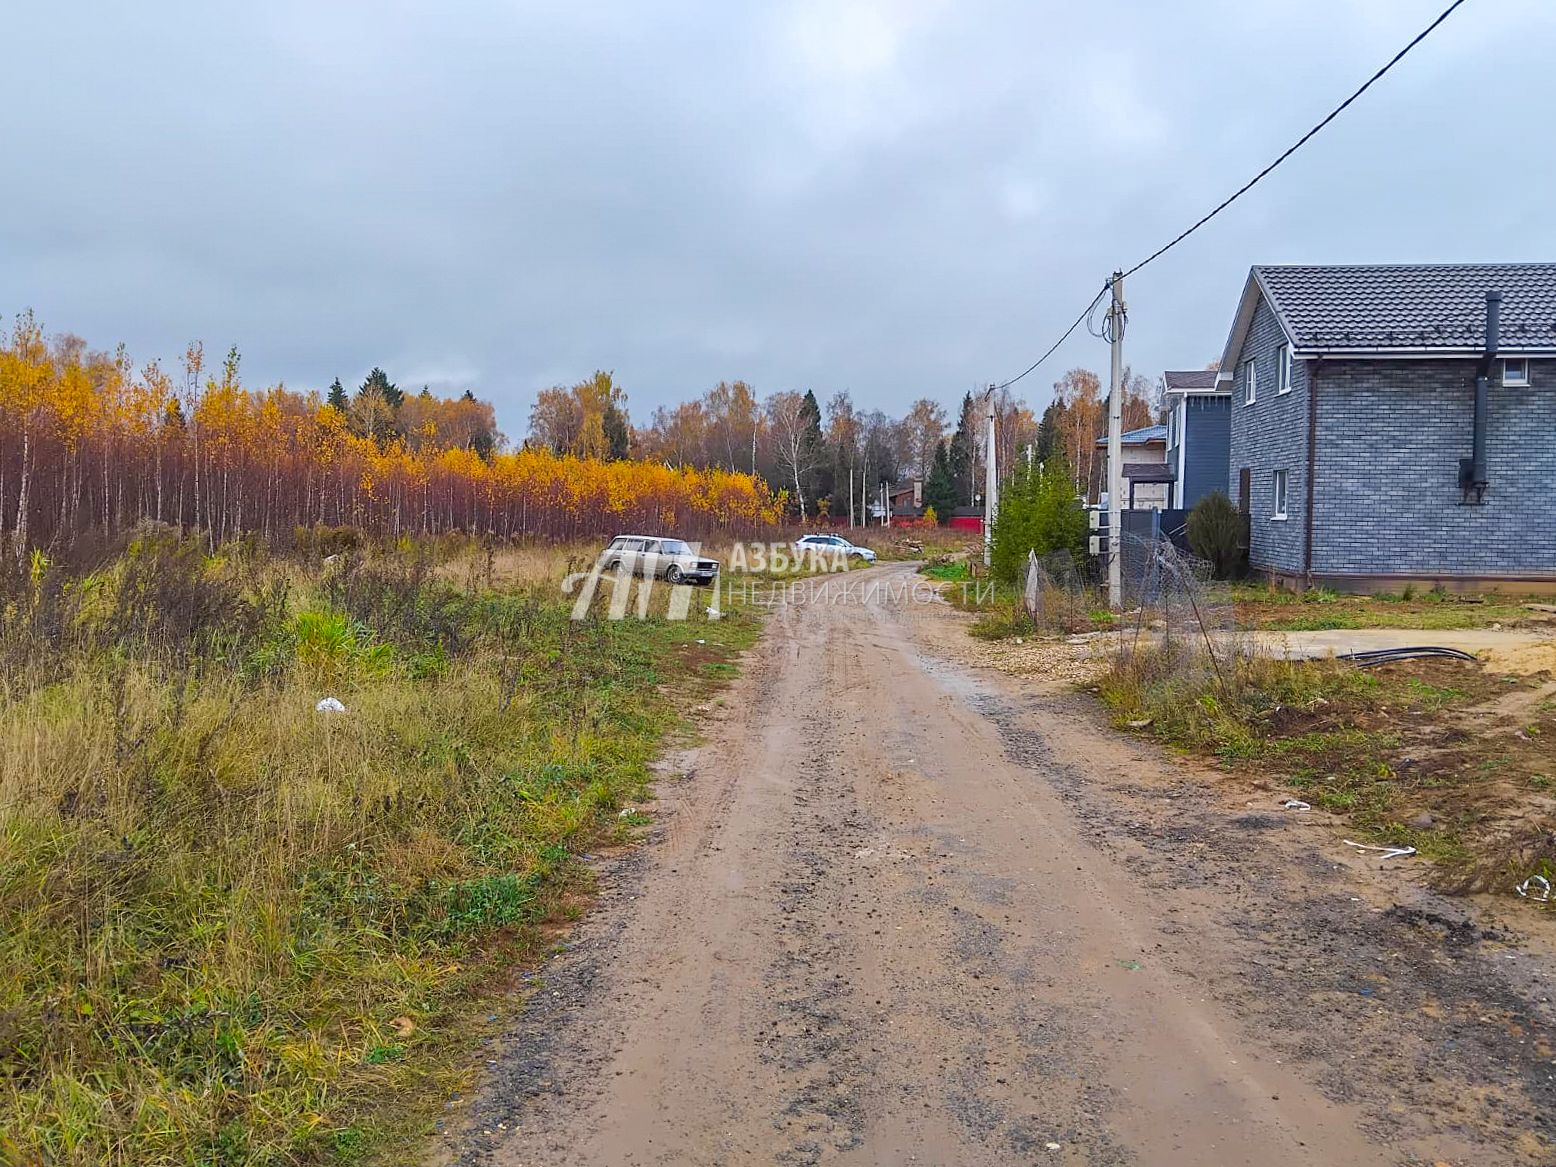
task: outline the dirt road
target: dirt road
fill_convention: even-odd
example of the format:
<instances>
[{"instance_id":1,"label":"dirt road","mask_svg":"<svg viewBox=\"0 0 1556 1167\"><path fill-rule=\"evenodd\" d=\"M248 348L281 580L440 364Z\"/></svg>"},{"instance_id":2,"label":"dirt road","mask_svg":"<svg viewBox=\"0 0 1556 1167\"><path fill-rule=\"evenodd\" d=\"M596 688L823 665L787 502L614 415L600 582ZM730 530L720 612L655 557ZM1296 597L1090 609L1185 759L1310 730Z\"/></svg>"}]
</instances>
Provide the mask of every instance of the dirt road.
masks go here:
<instances>
[{"instance_id":1,"label":"dirt road","mask_svg":"<svg viewBox=\"0 0 1556 1167\"><path fill-rule=\"evenodd\" d=\"M522 1020L496 1049L482 1090L449 1111L462 1136L449 1158L471 1164L1322 1164L1550 1162L1556 1104L1547 960L1343 846L1330 824L1281 810L1273 792L1250 808L1104 727L1089 699L969 669L950 658L961 619L942 604L915 601L910 569L893 567L839 578L804 604L781 607L698 748L661 785L653 840L603 868L604 902L547 971Z\"/></svg>"}]
</instances>

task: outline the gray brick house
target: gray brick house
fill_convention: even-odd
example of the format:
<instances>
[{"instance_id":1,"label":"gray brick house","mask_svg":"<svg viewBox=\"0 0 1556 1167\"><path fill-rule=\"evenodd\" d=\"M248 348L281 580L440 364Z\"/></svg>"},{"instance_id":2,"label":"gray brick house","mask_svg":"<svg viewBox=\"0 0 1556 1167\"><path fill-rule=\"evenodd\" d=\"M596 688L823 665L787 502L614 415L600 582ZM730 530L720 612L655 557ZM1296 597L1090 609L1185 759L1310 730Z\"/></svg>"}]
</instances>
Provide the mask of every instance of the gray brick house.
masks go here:
<instances>
[{"instance_id":1,"label":"gray brick house","mask_svg":"<svg viewBox=\"0 0 1556 1167\"><path fill-rule=\"evenodd\" d=\"M1408 580L1449 587L1556 584L1556 263L1398 266L1255 266L1250 271L1220 366L1219 382L1230 389L1229 495L1250 518L1250 562L1255 571L1286 582L1324 584L1355 590L1395 587ZM1500 293L1497 352L1488 355L1489 293ZM1486 374L1483 408L1477 421L1477 375Z\"/></svg>"}]
</instances>

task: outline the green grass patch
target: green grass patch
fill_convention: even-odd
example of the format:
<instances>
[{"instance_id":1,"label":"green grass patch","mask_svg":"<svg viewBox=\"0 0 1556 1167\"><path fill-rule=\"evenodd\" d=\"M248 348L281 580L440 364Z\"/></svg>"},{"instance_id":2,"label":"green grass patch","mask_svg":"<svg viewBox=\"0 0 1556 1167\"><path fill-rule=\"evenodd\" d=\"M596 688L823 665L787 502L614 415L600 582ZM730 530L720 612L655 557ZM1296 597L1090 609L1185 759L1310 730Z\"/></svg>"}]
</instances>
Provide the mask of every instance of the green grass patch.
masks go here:
<instances>
[{"instance_id":1,"label":"green grass patch","mask_svg":"<svg viewBox=\"0 0 1556 1167\"><path fill-rule=\"evenodd\" d=\"M1263 622L1262 627L1276 631L1318 631L1359 628L1364 626L1360 617L1355 614L1341 611L1336 611L1275 618Z\"/></svg>"},{"instance_id":2,"label":"green grass patch","mask_svg":"<svg viewBox=\"0 0 1556 1167\"><path fill-rule=\"evenodd\" d=\"M1493 627L1549 626L1549 619L1527 606L1527 597L1495 595L1458 596L1445 591L1406 588L1401 591L1361 595L1342 594L1326 588L1297 592L1260 583L1243 582L1217 585L1213 594L1218 601L1234 604L1243 625L1275 631L1315 631L1377 627L1444 631Z\"/></svg>"},{"instance_id":3,"label":"green grass patch","mask_svg":"<svg viewBox=\"0 0 1556 1167\"><path fill-rule=\"evenodd\" d=\"M965 559L956 561L927 563L919 569L920 573L930 579L943 582L963 581L971 578L969 563Z\"/></svg>"}]
</instances>

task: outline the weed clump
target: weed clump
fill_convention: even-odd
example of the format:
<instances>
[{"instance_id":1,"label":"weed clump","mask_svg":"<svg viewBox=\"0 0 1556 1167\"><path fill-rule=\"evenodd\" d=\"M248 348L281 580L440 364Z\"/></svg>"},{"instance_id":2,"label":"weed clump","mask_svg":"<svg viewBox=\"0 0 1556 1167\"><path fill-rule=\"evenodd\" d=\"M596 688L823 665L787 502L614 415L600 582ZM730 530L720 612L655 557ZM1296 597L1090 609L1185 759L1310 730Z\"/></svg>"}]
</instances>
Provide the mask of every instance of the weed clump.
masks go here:
<instances>
[{"instance_id":1,"label":"weed clump","mask_svg":"<svg viewBox=\"0 0 1556 1167\"><path fill-rule=\"evenodd\" d=\"M1100 682L1100 694L1120 725L1142 729L1183 750L1213 757L1231 769L1273 776L1296 796L1318 808L1346 816L1354 828L1382 842L1411 846L1438 863L1435 881L1448 891L1510 891L1531 873L1556 880L1556 822L1517 795L1517 775L1534 797L1549 784L1544 736L1556 730L1551 710L1518 711L1516 721L1497 718L1497 701L1524 689L1485 673L1478 665L1458 662L1414 662L1364 670L1337 660L1286 661L1259 655L1230 655L1210 671L1184 646L1170 646L1121 655Z\"/></svg>"}]
</instances>

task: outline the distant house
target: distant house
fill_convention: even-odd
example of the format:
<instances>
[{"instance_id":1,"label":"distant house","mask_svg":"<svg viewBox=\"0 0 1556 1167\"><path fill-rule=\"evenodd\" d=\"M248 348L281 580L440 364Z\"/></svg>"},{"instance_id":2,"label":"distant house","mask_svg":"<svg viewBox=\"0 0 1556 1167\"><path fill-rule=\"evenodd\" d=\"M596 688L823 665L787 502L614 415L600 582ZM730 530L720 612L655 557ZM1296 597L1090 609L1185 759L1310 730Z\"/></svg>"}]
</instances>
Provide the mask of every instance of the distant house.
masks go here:
<instances>
[{"instance_id":1,"label":"distant house","mask_svg":"<svg viewBox=\"0 0 1556 1167\"><path fill-rule=\"evenodd\" d=\"M1122 436L1123 476L1127 491L1126 508L1131 509L1159 510L1168 508L1171 486L1175 479L1175 469L1168 464L1167 453L1168 426L1153 425L1125 432ZM1110 479L1105 456L1101 482L1104 488ZM1096 443L1099 448L1106 450L1108 439L1102 436Z\"/></svg>"},{"instance_id":2,"label":"distant house","mask_svg":"<svg viewBox=\"0 0 1556 1167\"><path fill-rule=\"evenodd\" d=\"M889 514L893 518L917 518L923 514L922 480L915 480L892 485L887 488L887 496L890 506Z\"/></svg>"},{"instance_id":3,"label":"distant house","mask_svg":"<svg viewBox=\"0 0 1556 1167\"><path fill-rule=\"evenodd\" d=\"M1228 491L1250 519L1250 565L1276 579L1367 590L1409 580L1455 587L1498 582L1550 586L1556 579L1556 327L1556 263L1398 266L1255 266L1249 273L1222 359L1219 383L1231 391Z\"/></svg>"},{"instance_id":4,"label":"distant house","mask_svg":"<svg viewBox=\"0 0 1556 1167\"><path fill-rule=\"evenodd\" d=\"M1226 490L1229 461L1231 386L1220 382L1215 369L1187 371L1170 371L1163 373L1164 405L1167 412L1166 462L1174 471L1174 480L1168 490L1167 509L1191 509L1205 494Z\"/></svg>"}]
</instances>

